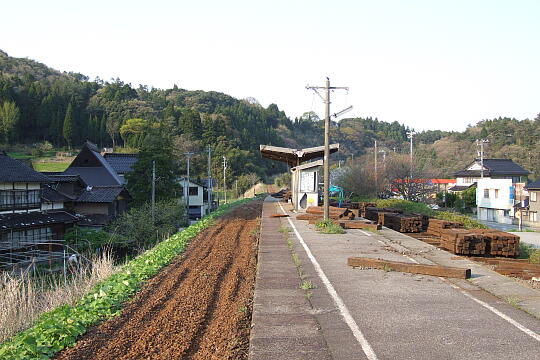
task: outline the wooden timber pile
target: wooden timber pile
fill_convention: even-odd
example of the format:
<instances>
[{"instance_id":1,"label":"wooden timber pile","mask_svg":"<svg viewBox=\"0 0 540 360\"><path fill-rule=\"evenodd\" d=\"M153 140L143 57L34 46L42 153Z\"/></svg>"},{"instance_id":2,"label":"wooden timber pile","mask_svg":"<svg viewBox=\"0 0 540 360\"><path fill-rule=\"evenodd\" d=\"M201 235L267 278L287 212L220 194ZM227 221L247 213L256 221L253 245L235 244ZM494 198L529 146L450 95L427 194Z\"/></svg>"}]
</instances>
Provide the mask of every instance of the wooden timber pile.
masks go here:
<instances>
[{"instance_id":1,"label":"wooden timber pile","mask_svg":"<svg viewBox=\"0 0 540 360\"><path fill-rule=\"evenodd\" d=\"M458 228L449 228L445 229L442 229L440 246L455 254L468 255L483 255L487 254L487 243L486 239L483 235L466 229Z\"/></svg>"},{"instance_id":2,"label":"wooden timber pile","mask_svg":"<svg viewBox=\"0 0 540 360\"><path fill-rule=\"evenodd\" d=\"M404 212L400 209L387 208L367 207L363 210L365 211L361 213L361 216L367 219L374 221L378 221L378 213L383 212L390 213L401 214Z\"/></svg>"},{"instance_id":3,"label":"wooden timber pile","mask_svg":"<svg viewBox=\"0 0 540 360\"><path fill-rule=\"evenodd\" d=\"M365 218L366 213L366 209L369 207L371 207L375 208L376 206L376 204L375 203L365 202L360 202L354 203L354 201L351 205L352 208L358 208L361 216Z\"/></svg>"},{"instance_id":4,"label":"wooden timber pile","mask_svg":"<svg viewBox=\"0 0 540 360\"><path fill-rule=\"evenodd\" d=\"M422 221L422 231L427 231L427 230L429 226L430 217L426 215L418 213L412 213L409 215L417 216L421 217Z\"/></svg>"},{"instance_id":5,"label":"wooden timber pile","mask_svg":"<svg viewBox=\"0 0 540 360\"><path fill-rule=\"evenodd\" d=\"M463 224L456 222L449 221L436 219L429 219L429 225L428 223L427 233L430 235L436 236L436 237L440 238L442 234L443 229L458 228L463 228Z\"/></svg>"},{"instance_id":6,"label":"wooden timber pile","mask_svg":"<svg viewBox=\"0 0 540 360\"><path fill-rule=\"evenodd\" d=\"M345 219L343 220L350 219L348 220L354 219L354 213L345 208L334 207L330 206L329 209L329 218L337 220L338 219ZM318 218L322 219L324 214L324 208L317 206L312 206L307 208L306 214L296 216L298 220L310 220Z\"/></svg>"},{"instance_id":7,"label":"wooden timber pile","mask_svg":"<svg viewBox=\"0 0 540 360\"><path fill-rule=\"evenodd\" d=\"M378 212L378 223L389 228L399 232L406 233L414 233L422 231L422 216L410 216L396 213L382 212Z\"/></svg>"},{"instance_id":8,"label":"wooden timber pile","mask_svg":"<svg viewBox=\"0 0 540 360\"><path fill-rule=\"evenodd\" d=\"M507 259L495 258L473 257L472 260L488 265L494 266L493 270L503 275L509 276L516 277L526 280L530 280L534 277L535 278L540 278L540 264L534 264L529 262L528 259Z\"/></svg>"},{"instance_id":9,"label":"wooden timber pile","mask_svg":"<svg viewBox=\"0 0 540 360\"><path fill-rule=\"evenodd\" d=\"M456 254L469 255L486 255L510 257L516 257L519 253L519 237L513 234L493 229L472 229L466 230L461 223L435 219L430 219L427 233L441 239L440 246Z\"/></svg>"},{"instance_id":10,"label":"wooden timber pile","mask_svg":"<svg viewBox=\"0 0 540 360\"><path fill-rule=\"evenodd\" d=\"M494 229L474 229L470 231L480 234L486 239L487 245L487 254L495 256L514 257L519 255L519 236L509 233L501 231Z\"/></svg>"}]
</instances>

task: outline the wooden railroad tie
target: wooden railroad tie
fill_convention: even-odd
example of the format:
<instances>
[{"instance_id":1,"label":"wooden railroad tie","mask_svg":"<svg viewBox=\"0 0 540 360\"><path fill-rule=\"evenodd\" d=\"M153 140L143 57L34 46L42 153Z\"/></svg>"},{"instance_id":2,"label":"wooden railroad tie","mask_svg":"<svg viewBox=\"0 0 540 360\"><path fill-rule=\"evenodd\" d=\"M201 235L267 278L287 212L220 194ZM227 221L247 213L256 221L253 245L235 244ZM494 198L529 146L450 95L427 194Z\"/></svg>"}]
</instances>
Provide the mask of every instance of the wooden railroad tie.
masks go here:
<instances>
[{"instance_id":1,"label":"wooden railroad tie","mask_svg":"<svg viewBox=\"0 0 540 360\"><path fill-rule=\"evenodd\" d=\"M401 262L378 259L359 257L349 257L347 263L350 267L366 267L380 269L389 269L392 271L405 272L414 274L418 274L454 278L467 279L471 277L471 270L460 268L435 265L426 265Z\"/></svg>"}]
</instances>

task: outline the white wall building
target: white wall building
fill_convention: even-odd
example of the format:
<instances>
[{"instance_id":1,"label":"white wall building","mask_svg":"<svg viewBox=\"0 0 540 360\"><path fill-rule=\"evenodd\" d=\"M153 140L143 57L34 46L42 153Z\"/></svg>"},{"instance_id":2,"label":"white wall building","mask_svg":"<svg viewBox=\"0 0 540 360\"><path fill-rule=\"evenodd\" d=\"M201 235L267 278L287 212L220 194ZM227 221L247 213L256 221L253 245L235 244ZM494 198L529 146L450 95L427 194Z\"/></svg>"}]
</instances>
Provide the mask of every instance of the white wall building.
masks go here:
<instances>
[{"instance_id":1,"label":"white wall building","mask_svg":"<svg viewBox=\"0 0 540 360\"><path fill-rule=\"evenodd\" d=\"M477 180L477 186L476 199L479 209L479 219L501 223L512 224L514 214L513 213L513 206L515 202L515 187L511 179L495 179L486 178Z\"/></svg>"},{"instance_id":2,"label":"white wall building","mask_svg":"<svg viewBox=\"0 0 540 360\"><path fill-rule=\"evenodd\" d=\"M182 186L183 192L183 196L184 200L188 191L189 201L189 217L192 219L199 219L209 213L208 195L206 186L201 185L194 182L190 180L188 187L188 182L186 178L182 178L177 182Z\"/></svg>"}]
</instances>

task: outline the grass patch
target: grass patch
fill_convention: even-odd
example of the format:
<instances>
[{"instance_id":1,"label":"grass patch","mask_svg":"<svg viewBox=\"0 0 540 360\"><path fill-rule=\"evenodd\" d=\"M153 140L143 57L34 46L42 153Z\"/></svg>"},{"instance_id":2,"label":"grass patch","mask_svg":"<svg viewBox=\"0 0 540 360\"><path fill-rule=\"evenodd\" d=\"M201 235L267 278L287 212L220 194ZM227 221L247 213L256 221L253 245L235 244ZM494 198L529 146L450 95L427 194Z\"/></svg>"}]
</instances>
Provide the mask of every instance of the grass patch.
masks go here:
<instances>
[{"instance_id":1,"label":"grass patch","mask_svg":"<svg viewBox=\"0 0 540 360\"><path fill-rule=\"evenodd\" d=\"M144 282L159 272L162 268L170 263L178 254L182 253L190 240L213 223L214 219L230 210L234 206L250 200L241 200L223 206L197 223L174 235L130 261L117 272L103 281L95 285L90 292L85 295L72 306L66 305L61 306L40 316L34 326L16 335L0 345L0 359L46 359L65 348L76 344L78 337L86 332L89 327L107 319L121 314L122 304L132 298Z\"/></svg>"},{"instance_id":2,"label":"grass patch","mask_svg":"<svg viewBox=\"0 0 540 360\"><path fill-rule=\"evenodd\" d=\"M62 172L67 169L70 164L69 162L33 162L32 165L34 169L35 170L41 172Z\"/></svg>"},{"instance_id":3,"label":"grass patch","mask_svg":"<svg viewBox=\"0 0 540 360\"><path fill-rule=\"evenodd\" d=\"M281 233L287 233L292 231L289 227L283 226L281 226L278 231Z\"/></svg>"},{"instance_id":4,"label":"grass patch","mask_svg":"<svg viewBox=\"0 0 540 360\"><path fill-rule=\"evenodd\" d=\"M309 280L303 280L300 286L300 288L307 291L315 288L315 285Z\"/></svg>"},{"instance_id":5,"label":"grass patch","mask_svg":"<svg viewBox=\"0 0 540 360\"><path fill-rule=\"evenodd\" d=\"M389 272L394 270L387 264L385 264L382 269L386 272Z\"/></svg>"},{"instance_id":6,"label":"grass patch","mask_svg":"<svg viewBox=\"0 0 540 360\"><path fill-rule=\"evenodd\" d=\"M340 226L335 224L332 220L324 220L316 224L316 227L319 232L325 234L343 234L346 232Z\"/></svg>"},{"instance_id":7,"label":"grass patch","mask_svg":"<svg viewBox=\"0 0 540 360\"><path fill-rule=\"evenodd\" d=\"M520 302L518 298L514 297L507 297L509 298L505 298L505 301L512 306L517 309L520 309Z\"/></svg>"}]
</instances>

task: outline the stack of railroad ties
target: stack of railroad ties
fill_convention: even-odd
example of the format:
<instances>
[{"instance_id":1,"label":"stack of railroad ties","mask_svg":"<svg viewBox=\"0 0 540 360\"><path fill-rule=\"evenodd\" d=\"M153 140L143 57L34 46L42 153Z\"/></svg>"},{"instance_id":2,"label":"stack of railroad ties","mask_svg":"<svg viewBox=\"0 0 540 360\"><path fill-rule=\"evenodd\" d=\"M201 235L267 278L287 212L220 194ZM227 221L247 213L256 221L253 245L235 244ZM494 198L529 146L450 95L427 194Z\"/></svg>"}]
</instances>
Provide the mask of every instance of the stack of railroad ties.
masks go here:
<instances>
[{"instance_id":1,"label":"stack of railroad ties","mask_svg":"<svg viewBox=\"0 0 540 360\"><path fill-rule=\"evenodd\" d=\"M334 206L329 206L329 218L342 227L348 229L358 229L379 230L384 226L400 232L420 232L427 228L427 217L420 215L404 215L401 209L383 208L376 208L375 204L360 202L351 202L346 208L342 208ZM322 220L324 211L323 207L315 206L307 207L306 214L297 215L298 220L307 220L311 223L316 223Z\"/></svg>"},{"instance_id":2,"label":"stack of railroad ties","mask_svg":"<svg viewBox=\"0 0 540 360\"><path fill-rule=\"evenodd\" d=\"M430 219L427 234L437 237L441 240L440 246L456 254L469 255L488 255L508 257L514 257L519 255L519 237L513 234L492 229L464 229L461 223L435 219Z\"/></svg>"},{"instance_id":3,"label":"stack of railroad ties","mask_svg":"<svg viewBox=\"0 0 540 360\"><path fill-rule=\"evenodd\" d=\"M439 239L441 247L455 254L472 256L477 255L486 255L510 257L516 257L519 253L519 237L513 234L491 229L464 229L461 223L430 218L424 215L418 214L404 215L402 210L390 208L377 208L375 204L364 202L352 202L345 208L330 206L329 218L344 228L378 230L385 226L396 231L404 233L417 233L425 231L430 235ZM315 224L323 219L323 207L314 206L307 209L307 213L296 216L300 220L307 220ZM368 220L353 220L361 217Z\"/></svg>"}]
</instances>

